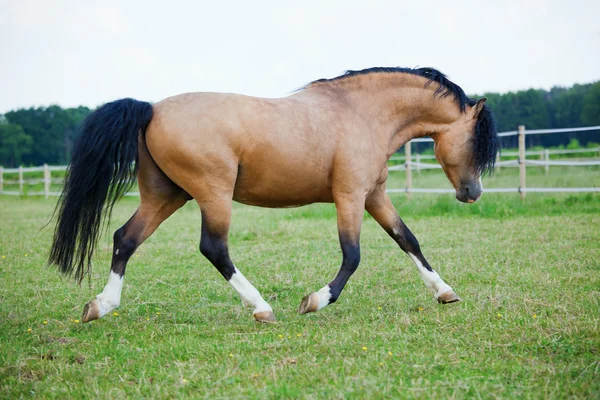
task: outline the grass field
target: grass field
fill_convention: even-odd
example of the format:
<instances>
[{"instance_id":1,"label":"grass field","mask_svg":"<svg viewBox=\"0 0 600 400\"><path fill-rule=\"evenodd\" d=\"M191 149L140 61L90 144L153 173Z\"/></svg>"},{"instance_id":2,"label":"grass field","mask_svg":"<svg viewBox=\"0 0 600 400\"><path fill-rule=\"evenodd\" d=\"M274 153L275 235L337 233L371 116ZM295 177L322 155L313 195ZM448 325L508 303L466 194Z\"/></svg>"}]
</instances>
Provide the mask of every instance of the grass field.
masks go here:
<instances>
[{"instance_id":1,"label":"grass field","mask_svg":"<svg viewBox=\"0 0 600 400\"><path fill-rule=\"evenodd\" d=\"M402 194L392 197L400 213L421 242L425 256L464 301L444 306L438 305L420 279L414 266L369 216L365 218L362 233L362 262L337 303L313 315L297 315L297 308L303 296L320 288L334 276L341 260L332 205L315 205L298 209L271 210L235 205L230 243L233 260L274 308L278 324L258 325L232 289L198 251L200 213L191 202L164 223L130 260L121 305L115 314L85 325L78 322L83 305L103 289L108 273L113 231L128 219L137 206L138 199L123 199L115 210L109 231L101 240L92 278L79 286L44 266L50 243L51 228L42 229L52 212L53 200L0 197L0 397L95 398L417 398L600 398L600 195L529 195L523 202L515 195L486 195L475 205L458 204L451 196L415 195L409 203ZM583 168L548 177L532 168L531 185L600 186L599 169ZM442 187L445 179L428 171L415 178L415 187ZM515 169L495 175L487 186L513 182ZM393 177L393 184L402 185L401 178Z\"/></svg>"}]
</instances>

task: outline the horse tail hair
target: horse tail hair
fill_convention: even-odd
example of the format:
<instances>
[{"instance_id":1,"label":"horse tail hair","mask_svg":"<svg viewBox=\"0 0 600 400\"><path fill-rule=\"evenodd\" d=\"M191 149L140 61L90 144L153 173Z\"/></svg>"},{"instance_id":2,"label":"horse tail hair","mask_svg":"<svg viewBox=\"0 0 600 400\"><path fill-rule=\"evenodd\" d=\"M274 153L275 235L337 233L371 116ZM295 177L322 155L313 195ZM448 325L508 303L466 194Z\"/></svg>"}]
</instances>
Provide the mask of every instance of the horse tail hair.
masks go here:
<instances>
[{"instance_id":1,"label":"horse tail hair","mask_svg":"<svg viewBox=\"0 0 600 400\"><path fill-rule=\"evenodd\" d=\"M153 115L152 104L127 98L105 104L89 115L83 122L79 129L79 136L73 150L72 160L68 166L63 190L54 212L58 219L55 229L48 264L57 266L64 275L71 276L75 270L75 279L80 283L91 270L91 259L102 228L110 218L114 204L133 186L137 170L138 137L144 133Z\"/></svg>"}]
</instances>

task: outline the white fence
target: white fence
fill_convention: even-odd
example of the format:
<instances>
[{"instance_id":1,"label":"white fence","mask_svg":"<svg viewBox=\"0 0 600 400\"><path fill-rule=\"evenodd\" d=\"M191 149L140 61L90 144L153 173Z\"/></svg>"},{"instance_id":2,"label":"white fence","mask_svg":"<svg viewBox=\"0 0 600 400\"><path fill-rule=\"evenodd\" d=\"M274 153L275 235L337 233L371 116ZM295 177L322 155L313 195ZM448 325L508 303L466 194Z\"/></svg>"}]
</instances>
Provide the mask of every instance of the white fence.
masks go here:
<instances>
[{"instance_id":1,"label":"white fence","mask_svg":"<svg viewBox=\"0 0 600 400\"><path fill-rule=\"evenodd\" d=\"M0 166L0 194L11 195L23 195L27 192L24 191L24 185L35 185L40 183L44 184L44 191L28 191L27 194L33 196L43 195L46 199L50 196L58 196L62 192L51 192L50 187L51 183L62 183L64 178L51 178L51 171L65 171L68 166L49 166L45 164L40 167L21 167L10 169L6 169ZM29 172L43 172L43 178L25 180L23 175ZM4 173L18 173L18 180L4 180ZM4 185L18 185L19 189L18 191L10 191L4 190Z\"/></svg>"},{"instance_id":2,"label":"white fence","mask_svg":"<svg viewBox=\"0 0 600 400\"><path fill-rule=\"evenodd\" d=\"M597 153L600 158L600 148L570 149L550 149L526 151L525 146L525 135L600 130L600 126L577 128L532 130L526 131L524 126L520 126L519 130L499 133L500 137L519 135L519 151L502 153L502 157L517 157L517 159L501 161L499 156L495 168L510 167L520 167L519 186L512 188L484 188L487 193L519 193L523 199L526 192L600 192L600 187L565 187L561 188L547 187L526 187L526 166L544 167L547 173L550 166L600 166L600 160L558 161L549 159L551 154ZM59 184L63 182L63 178L52 178L51 171L65 171L68 166L49 166L45 164L40 167L23 167L8 169L0 167L0 194L9 195L20 195L43 196L47 199L51 196L59 196L61 192L51 191L51 183ZM432 142L431 138L419 138L413 140L405 145L405 156L392 156L391 161L404 161L403 164L393 165L388 168L389 172L398 171L406 171L406 188L391 188L386 191L390 193L406 193L409 198L412 193L454 193L454 189L422 188L413 188L413 168L418 171L425 169L442 169L438 163L421 162L421 160L435 160L435 155L424 155L416 154L414 162L411 153L411 142ZM35 185L41 183L45 186L43 191L24 191L24 185ZM43 172L43 177L35 179L24 179L24 173ZM17 179L4 179L4 174L15 174L19 174ZM18 190L3 190L8 185L18 186ZM128 192L125 196L139 196L139 192ZM528 156L538 156L537 160L525 158Z\"/></svg>"}]
</instances>

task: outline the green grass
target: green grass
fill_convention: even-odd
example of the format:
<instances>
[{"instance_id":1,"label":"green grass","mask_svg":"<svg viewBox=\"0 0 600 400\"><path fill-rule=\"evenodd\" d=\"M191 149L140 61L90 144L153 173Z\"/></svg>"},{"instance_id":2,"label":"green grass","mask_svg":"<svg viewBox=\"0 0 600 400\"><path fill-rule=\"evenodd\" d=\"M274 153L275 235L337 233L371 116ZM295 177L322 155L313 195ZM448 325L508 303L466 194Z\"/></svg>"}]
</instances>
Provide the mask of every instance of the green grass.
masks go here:
<instances>
[{"instance_id":1,"label":"green grass","mask_svg":"<svg viewBox=\"0 0 600 400\"><path fill-rule=\"evenodd\" d=\"M50 242L51 229L41 229L52 213L53 200L0 197L0 397L91 398L509 398L599 398L600 387L600 195L530 195L522 202L516 195L486 195L475 205L459 204L451 196L415 195L409 203L402 194L393 196L396 207L420 241L426 257L464 301L460 303L439 306L419 278L415 267L371 218L366 216L362 231L362 263L337 302L316 314L300 316L296 311L302 297L333 279L341 260L333 205L317 205L296 209L271 210L235 205L230 240L232 259L275 309L277 325L257 325L232 289L198 251L200 216L196 206L191 202L164 223L130 260L119 313L85 325L76 322L84 304L102 290L108 274L112 232L130 218L139 200L126 198L117 205L109 231L100 241L92 278L80 287L44 266ZM598 183L598 170L591 170L567 179ZM427 178L439 185L443 178Z\"/></svg>"}]
</instances>

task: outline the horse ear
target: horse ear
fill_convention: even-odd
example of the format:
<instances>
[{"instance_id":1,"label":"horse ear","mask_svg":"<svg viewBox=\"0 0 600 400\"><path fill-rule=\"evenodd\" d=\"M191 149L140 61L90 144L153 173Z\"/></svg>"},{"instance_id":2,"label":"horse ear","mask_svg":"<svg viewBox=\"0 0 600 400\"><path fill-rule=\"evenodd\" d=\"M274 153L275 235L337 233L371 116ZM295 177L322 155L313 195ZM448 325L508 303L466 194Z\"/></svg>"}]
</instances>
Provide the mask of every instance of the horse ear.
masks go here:
<instances>
[{"instance_id":1,"label":"horse ear","mask_svg":"<svg viewBox=\"0 0 600 400\"><path fill-rule=\"evenodd\" d=\"M487 100L488 99L484 97L477 101L477 102L473 108L474 110L474 118L477 118L483 108L484 105Z\"/></svg>"}]
</instances>

